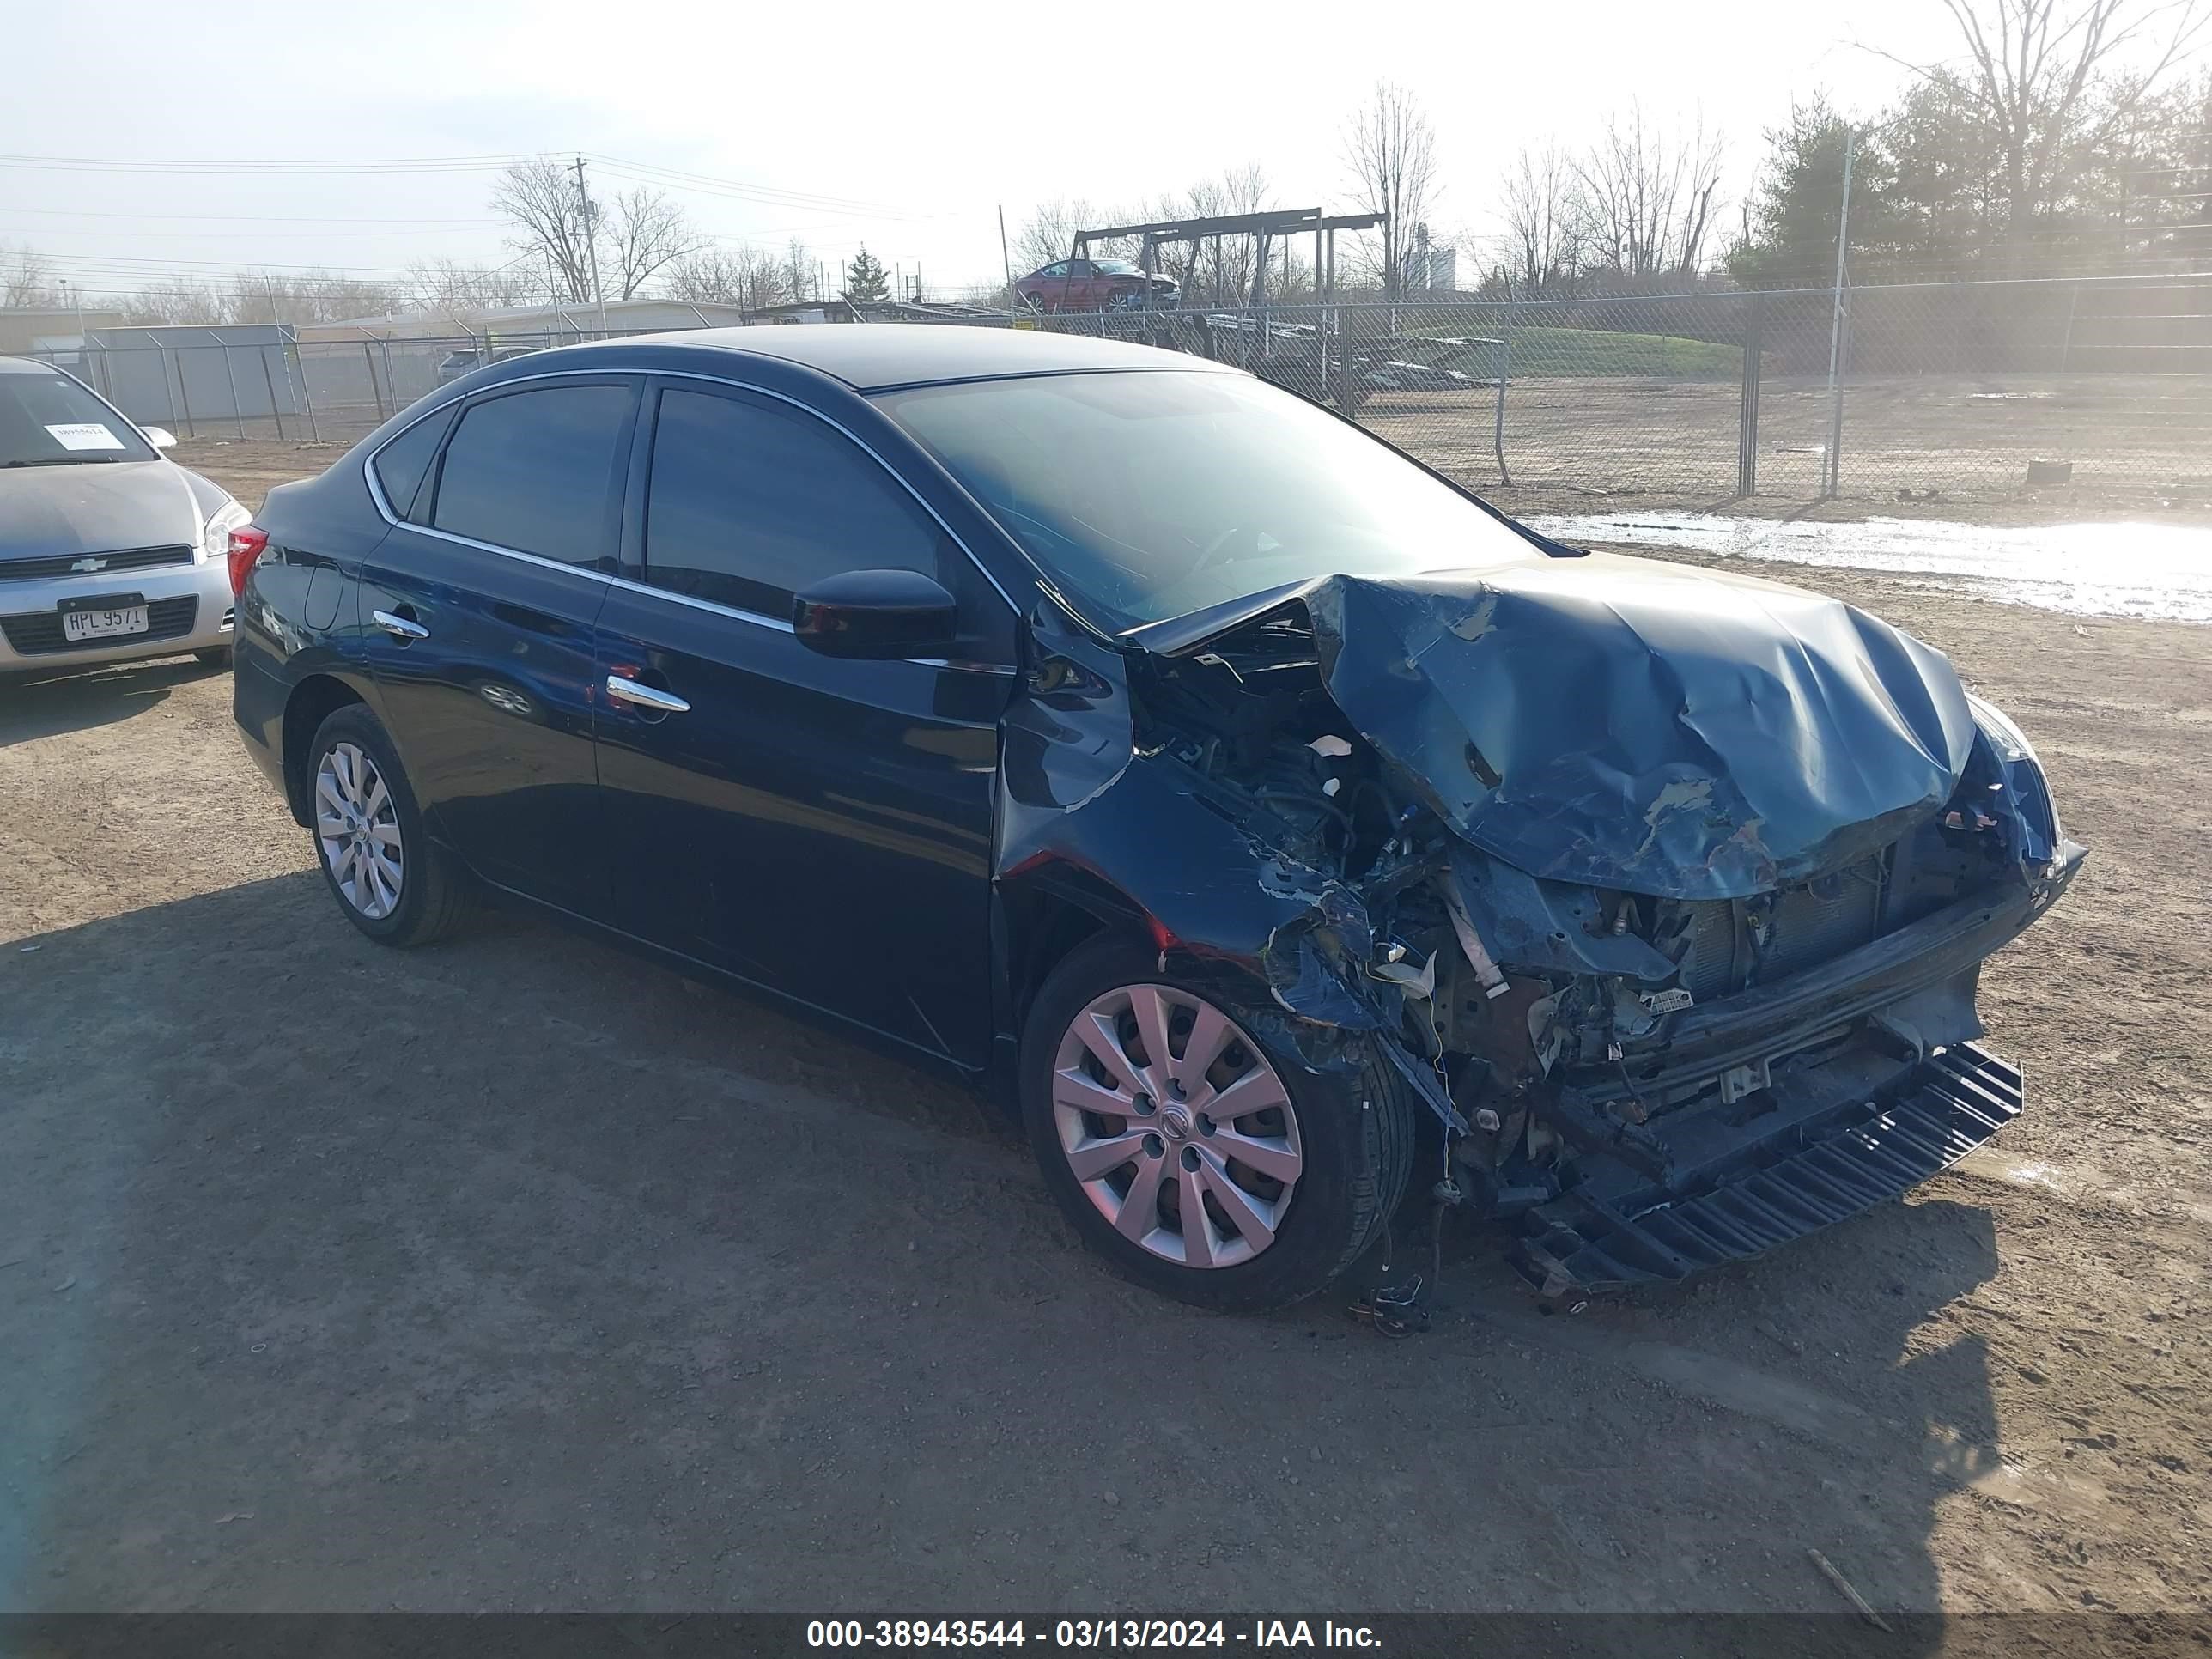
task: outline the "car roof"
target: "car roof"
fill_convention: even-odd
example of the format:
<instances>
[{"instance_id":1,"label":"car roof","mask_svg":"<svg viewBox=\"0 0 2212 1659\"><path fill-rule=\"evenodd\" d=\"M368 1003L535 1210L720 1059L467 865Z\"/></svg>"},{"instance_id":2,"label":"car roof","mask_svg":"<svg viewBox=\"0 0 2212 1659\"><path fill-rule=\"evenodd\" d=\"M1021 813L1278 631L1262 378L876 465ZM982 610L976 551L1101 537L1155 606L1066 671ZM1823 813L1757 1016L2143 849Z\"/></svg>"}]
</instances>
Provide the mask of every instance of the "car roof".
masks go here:
<instances>
[{"instance_id":1,"label":"car roof","mask_svg":"<svg viewBox=\"0 0 2212 1659\"><path fill-rule=\"evenodd\" d=\"M1120 342L1036 330L949 324L821 324L749 326L686 331L635 337L636 345L704 348L730 354L770 357L811 368L864 392L949 381L1120 369L1165 369L1237 372L1195 356Z\"/></svg>"},{"instance_id":2,"label":"car roof","mask_svg":"<svg viewBox=\"0 0 2212 1659\"><path fill-rule=\"evenodd\" d=\"M35 360L6 356L0 356L0 374L37 374L51 375L59 372L54 364Z\"/></svg>"}]
</instances>

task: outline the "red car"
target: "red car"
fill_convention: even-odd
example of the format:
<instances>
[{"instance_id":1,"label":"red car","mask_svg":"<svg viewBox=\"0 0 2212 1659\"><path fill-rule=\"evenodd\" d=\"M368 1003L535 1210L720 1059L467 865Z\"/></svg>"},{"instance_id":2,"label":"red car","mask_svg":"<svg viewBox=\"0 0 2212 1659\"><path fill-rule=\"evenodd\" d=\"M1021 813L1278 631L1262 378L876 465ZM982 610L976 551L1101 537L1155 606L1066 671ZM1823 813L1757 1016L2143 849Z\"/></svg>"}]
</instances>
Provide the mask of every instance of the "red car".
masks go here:
<instances>
[{"instance_id":1,"label":"red car","mask_svg":"<svg viewBox=\"0 0 2212 1659\"><path fill-rule=\"evenodd\" d=\"M1139 266L1124 260L1077 258L1055 262L1023 278L1015 284L1016 302L1030 309L1053 311L1081 311L1122 308L1143 304L1148 280L1155 305L1173 303L1178 287L1173 280L1158 275L1148 279Z\"/></svg>"}]
</instances>

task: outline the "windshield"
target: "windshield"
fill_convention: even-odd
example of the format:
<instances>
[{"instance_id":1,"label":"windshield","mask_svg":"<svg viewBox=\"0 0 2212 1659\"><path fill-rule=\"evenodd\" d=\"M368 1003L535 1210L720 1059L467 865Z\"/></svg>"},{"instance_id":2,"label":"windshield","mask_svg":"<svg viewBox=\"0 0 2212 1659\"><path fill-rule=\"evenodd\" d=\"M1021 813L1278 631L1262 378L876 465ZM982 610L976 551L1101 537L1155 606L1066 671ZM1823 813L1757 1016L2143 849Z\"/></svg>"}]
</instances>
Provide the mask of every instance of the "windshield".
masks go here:
<instances>
[{"instance_id":1,"label":"windshield","mask_svg":"<svg viewBox=\"0 0 2212 1659\"><path fill-rule=\"evenodd\" d=\"M156 455L131 426L79 382L57 371L36 370L27 372L0 371L0 468L149 460Z\"/></svg>"},{"instance_id":2,"label":"windshield","mask_svg":"<svg viewBox=\"0 0 2212 1659\"><path fill-rule=\"evenodd\" d=\"M1116 259L1102 259L1095 262L1095 268L1100 274L1113 275L1143 275L1139 267L1127 261Z\"/></svg>"},{"instance_id":3,"label":"windshield","mask_svg":"<svg viewBox=\"0 0 2212 1659\"><path fill-rule=\"evenodd\" d=\"M878 401L976 497L1073 600L1115 633L1274 586L1331 574L1388 577L1488 566L1542 556L1475 502L1361 432L1294 395L1241 374L1169 370L1066 374L922 387L882 395Z\"/></svg>"}]
</instances>

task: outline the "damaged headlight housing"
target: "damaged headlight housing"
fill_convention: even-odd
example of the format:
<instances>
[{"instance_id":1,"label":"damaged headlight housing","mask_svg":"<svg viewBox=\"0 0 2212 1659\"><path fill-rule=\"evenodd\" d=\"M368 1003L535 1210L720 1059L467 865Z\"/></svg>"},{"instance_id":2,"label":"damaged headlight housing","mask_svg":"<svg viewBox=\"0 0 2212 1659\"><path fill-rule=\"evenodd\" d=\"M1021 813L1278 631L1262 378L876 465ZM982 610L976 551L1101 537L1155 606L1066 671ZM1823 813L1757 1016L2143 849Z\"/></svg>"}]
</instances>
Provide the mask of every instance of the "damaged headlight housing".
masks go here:
<instances>
[{"instance_id":1,"label":"damaged headlight housing","mask_svg":"<svg viewBox=\"0 0 2212 1659\"><path fill-rule=\"evenodd\" d=\"M2050 858L2063 836L2047 778L2030 743L2014 722L1995 705L1970 693L1967 700L1980 732L1990 745L2000 763L2013 799L2027 826L2044 845L2027 849L2032 858Z\"/></svg>"}]
</instances>

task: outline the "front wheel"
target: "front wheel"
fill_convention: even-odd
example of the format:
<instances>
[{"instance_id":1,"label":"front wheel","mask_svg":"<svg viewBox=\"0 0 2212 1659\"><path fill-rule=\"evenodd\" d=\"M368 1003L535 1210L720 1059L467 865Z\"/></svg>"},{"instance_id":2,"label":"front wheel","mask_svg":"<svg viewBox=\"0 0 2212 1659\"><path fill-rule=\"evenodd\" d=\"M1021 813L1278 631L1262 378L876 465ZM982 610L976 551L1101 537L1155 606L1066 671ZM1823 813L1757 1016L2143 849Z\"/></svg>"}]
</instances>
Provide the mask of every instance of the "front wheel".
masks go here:
<instances>
[{"instance_id":1,"label":"front wheel","mask_svg":"<svg viewBox=\"0 0 2212 1659\"><path fill-rule=\"evenodd\" d=\"M350 922L377 942L403 946L429 943L449 933L461 920L469 896L468 878L452 853L431 842L413 793L382 726L365 706L349 703L326 717L312 742L308 759L312 830L325 882Z\"/></svg>"},{"instance_id":2,"label":"front wheel","mask_svg":"<svg viewBox=\"0 0 2212 1659\"><path fill-rule=\"evenodd\" d=\"M1048 1187L1086 1243L1133 1281L1190 1304L1226 1312L1282 1307L1319 1291L1352 1265L1381 1231L1404 1189L1413 1143L1411 1103L1394 1077L1313 1073L1258 1020L1158 969L1157 958L1141 947L1113 939L1081 946L1046 980L1027 1021L1020 1063L1024 1124Z\"/></svg>"}]
</instances>

